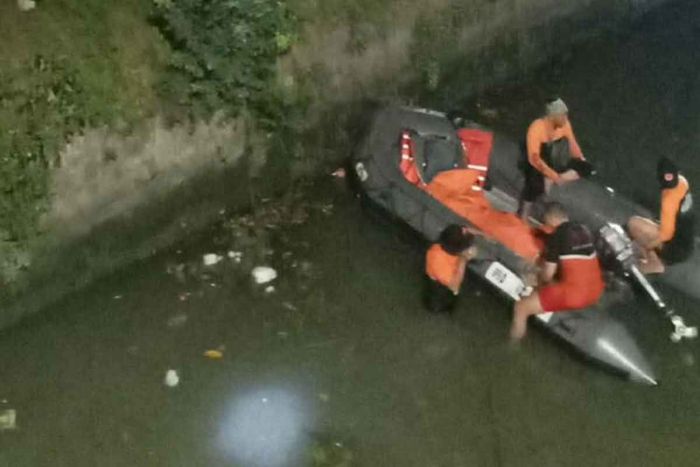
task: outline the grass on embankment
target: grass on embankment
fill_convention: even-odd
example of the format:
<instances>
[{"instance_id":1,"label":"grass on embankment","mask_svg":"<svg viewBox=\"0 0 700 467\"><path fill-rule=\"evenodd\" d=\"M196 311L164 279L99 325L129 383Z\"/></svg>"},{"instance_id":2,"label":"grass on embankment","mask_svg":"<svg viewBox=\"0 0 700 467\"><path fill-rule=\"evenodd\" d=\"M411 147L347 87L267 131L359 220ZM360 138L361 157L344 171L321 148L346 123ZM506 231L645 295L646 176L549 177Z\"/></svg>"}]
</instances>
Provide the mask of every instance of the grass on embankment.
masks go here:
<instances>
[{"instance_id":1,"label":"grass on embankment","mask_svg":"<svg viewBox=\"0 0 700 467\"><path fill-rule=\"evenodd\" d=\"M4 69L31 61L38 55L50 58L62 58L75 69L87 99L88 113L99 117L106 123L122 120L131 121L153 114L157 105L156 88L166 56L166 49L158 34L147 22L151 4L148 0L121 0L117 2L106 2L102 0L63 0L39 1L36 9L28 12L20 12L14 0L0 1L0 31L4 32L0 46L0 65Z\"/></svg>"}]
</instances>

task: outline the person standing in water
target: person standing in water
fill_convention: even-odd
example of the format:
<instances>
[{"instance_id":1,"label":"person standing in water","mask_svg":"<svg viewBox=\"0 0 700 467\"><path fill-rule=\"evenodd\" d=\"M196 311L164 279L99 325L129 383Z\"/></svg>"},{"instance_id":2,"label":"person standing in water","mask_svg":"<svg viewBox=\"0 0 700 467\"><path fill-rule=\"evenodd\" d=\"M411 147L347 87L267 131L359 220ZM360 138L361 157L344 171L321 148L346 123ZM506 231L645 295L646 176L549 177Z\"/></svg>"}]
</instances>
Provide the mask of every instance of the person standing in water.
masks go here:
<instances>
[{"instance_id":1,"label":"person standing in water","mask_svg":"<svg viewBox=\"0 0 700 467\"><path fill-rule=\"evenodd\" d=\"M552 184L562 184L579 179L581 175L585 176L591 173L592 169L585 159L582 151L575 137L568 115L568 107L562 99L557 97L552 99L546 104L544 116L533 121L528 129L526 142L527 162L525 169L525 185L521 198L519 213L523 219L528 220L533 202L547 192Z\"/></svg>"},{"instance_id":2,"label":"person standing in water","mask_svg":"<svg viewBox=\"0 0 700 467\"><path fill-rule=\"evenodd\" d=\"M545 245L544 262L540 275L540 281L543 285L524 298L515 303L510 334L511 340L518 341L526 335L527 319L531 316L547 312L571 311L586 308L598 302L605 288L602 271L595 248L593 236L587 227L579 223L570 221L562 205L558 203L549 203L546 207L544 218L545 225L553 230ZM556 275L558 281L553 281Z\"/></svg>"},{"instance_id":3,"label":"person standing in water","mask_svg":"<svg viewBox=\"0 0 700 467\"><path fill-rule=\"evenodd\" d=\"M653 220L638 216L633 216L628 223L628 230L632 239L636 241L642 250L640 269L643 273L661 273L665 272L665 266L684 261L694 252L694 224L693 201L688 180L680 173L675 163L663 156L657 164L657 180L660 186L661 194L660 222L656 224Z\"/></svg>"},{"instance_id":4,"label":"person standing in water","mask_svg":"<svg viewBox=\"0 0 700 467\"><path fill-rule=\"evenodd\" d=\"M425 304L428 310L434 313L438 313L450 311L454 308L465 274L468 261L476 255L476 249L473 245L474 235L458 225L453 224L442 230L437 243L430 247L426 255L426 267L427 285L425 299Z\"/></svg>"}]
</instances>

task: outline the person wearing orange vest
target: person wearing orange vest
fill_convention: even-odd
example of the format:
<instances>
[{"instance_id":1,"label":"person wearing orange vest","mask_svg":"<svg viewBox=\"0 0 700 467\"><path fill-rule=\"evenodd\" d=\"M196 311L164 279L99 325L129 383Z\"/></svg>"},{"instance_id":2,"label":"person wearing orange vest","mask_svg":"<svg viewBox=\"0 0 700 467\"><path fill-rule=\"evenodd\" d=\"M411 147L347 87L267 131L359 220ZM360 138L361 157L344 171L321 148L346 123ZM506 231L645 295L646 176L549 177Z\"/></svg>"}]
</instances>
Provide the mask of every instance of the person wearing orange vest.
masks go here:
<instances>
[{"instance_id":1,"label":"person wearing orange vest","mask_svg":"<svg viewBox=\"0 0 700 467\"><path fill-rule=\"evenodd\" d=\"M525 168L525 185L519 210L520 214L526 221L529 216L532 204L535 200L548 191L549 186L553 183L560 184L577 180L581 175L588 176L592 171L592 167L586 162L581 149L577 141L568 117L568 108L562 98L555 98L546 104L546 115L533 121L527 130L526 147L528 163Z\"/></svg>"},{"instance_id":2,"label":"person wearing orange vest","mask_svg":"<svg viewBox=\"0 0 700 467\"><path fill-rule=\"evenodd\" d=\"M684 261L691 255L694 249L694 226L693 201L689 183L670 159L664 157L660 159L657 165L657 177L661 190L661 200L660 223L638 216L633 216L628 223L628 229L631 238L637 242L642 249L642 254L640 270L645 273L663 273L666 265L672 264Z\"/></svg>"},{"instance_id":3,"label":"person wearing orange vest","mask_svg":"<svg viewBox=\"0 0 700 467\"><path fill-rule=\"evenodd\" d=\"M425 304L429 311L436 313L450 311L454 308L465 274L468 261L475 256L476 250L473 244L474 236L465 229L453 223L442 231L436 244L432 245L427 251L426 258L427 289L425 299Z\"/></svg>"},{"instance_id":4,"label":"person wearing orange vest","mask_svg":"<svg viewBox=\"0 0 700 467\"><path fill-rule=\"evenodd\" d=\"M528 317L538 314L548 312L571 311L588 307L598 302L605 288L602 271L594 245L593 234L582 224L570 221L563 207L558 203L549 203L546 208L544 219L546 225L554 230L547 240L544 257L544 264L540 272L540 281L544 284L530 294L515 303L510 334L512 340L519 340L525 337ZM556 274L558 280L553 282Z\"/></svg>"}]
</instances>

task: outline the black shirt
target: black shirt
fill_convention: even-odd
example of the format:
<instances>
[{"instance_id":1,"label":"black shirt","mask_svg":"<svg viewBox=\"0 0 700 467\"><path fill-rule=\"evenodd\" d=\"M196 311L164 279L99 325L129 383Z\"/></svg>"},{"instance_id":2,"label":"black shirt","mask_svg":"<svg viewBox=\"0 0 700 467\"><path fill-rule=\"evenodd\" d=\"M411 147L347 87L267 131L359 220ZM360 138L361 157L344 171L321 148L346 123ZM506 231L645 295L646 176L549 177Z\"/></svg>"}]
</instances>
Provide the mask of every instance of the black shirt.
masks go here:
<instances>
[{"instance_id":1,"label":"black shirt","mask_svg":"<svg viewBox=\"0 0 700 467\"><path fill-rule=\"evenodd\" d=\"M589 229L584 225L571 221L567 221L559 226L547 239L545 251L545 260L551 263L555 263L562 259L586 259L595 257L596 254L593 237Z\"/></svg>"}]
</instances>

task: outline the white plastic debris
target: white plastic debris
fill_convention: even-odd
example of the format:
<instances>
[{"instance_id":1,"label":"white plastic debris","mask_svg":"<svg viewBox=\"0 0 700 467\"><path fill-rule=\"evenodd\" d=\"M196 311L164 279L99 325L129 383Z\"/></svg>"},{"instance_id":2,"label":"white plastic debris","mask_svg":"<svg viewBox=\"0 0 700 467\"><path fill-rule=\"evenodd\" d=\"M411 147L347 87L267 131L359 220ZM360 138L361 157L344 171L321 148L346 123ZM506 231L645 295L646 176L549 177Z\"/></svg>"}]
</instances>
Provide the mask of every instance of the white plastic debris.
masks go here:
<instances>
[{"instance_id":1,"label":"white plastic debris","mask_svg":"<svg viewBox=\"0 0 700 467\"><path fill-rule=\"evenodd\" d=\"M252 271L252 275L254 279L257 284L265 284L270 282L277 278L277 272L273 268L265 266L256 266Z\"/></svg>"},{"instance_id":2,"label":"white plastic debris","mask_svg":"<svg viewBox=\"0 0 700 467\"><path fill-rule=\"evenodd\" d=\"M266 286L265 291L266 293L270 294L274 292L275 292L275 287L271 285L267 287Z\"/></svg>"},{"instance_id":3,"label":"white plastic debris","mask_svg":"<svg viewBox=\"0 0 700 467\"><path fill-rule=\"evenodd\" d=\"M0 431L8 430L12 430L16 429L16 411L13 409L9 409L0 411Z\"/></svg>"},{"instance_id":4,"label":"white plastic debris","mask_svg":"<svg viewBox=\"0 0 700 467\"><path fill-rule=\"evenodd\" d=\"M203 264L206 266L211 266L216 264L220 262L223 258L222 256L212 253L208 254L203 255Z\"/></svg>"},{"instance_id":5,"label":"white plastic debris","mask_svg":"<svg viewBox=\"0 0 700 467\"><path fill-rule=\"evenodd\" d=\"M170 369L166 372L166 373L164 381L164 384L169 387L175 387L179 384L180 380L179 376L176 370Z\"/></svg>"},{"instance_id":6,"label":"white plastic debris","mask_svg":"<svg viewBox=\"0 0 700 467\"><path fill-rule=\"evenodd\" d=\"M240 263L242 259L243 254L242 252L232 251L228 251L227 256L236 263Z\"/></svg>"},{"instance_id":7,"label":"white plastic debris","mask_svg":"<svg viewBox=\"0 0 700 467\"><path fill-rule=\"evenodd\" d=\"M32 10L36 8L36 2L33 0L17 0L17 4L20 11L28 11Z\"/></svg>"}]
</instances>

